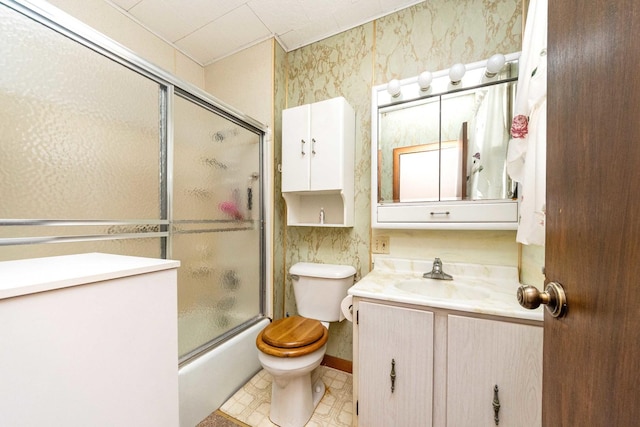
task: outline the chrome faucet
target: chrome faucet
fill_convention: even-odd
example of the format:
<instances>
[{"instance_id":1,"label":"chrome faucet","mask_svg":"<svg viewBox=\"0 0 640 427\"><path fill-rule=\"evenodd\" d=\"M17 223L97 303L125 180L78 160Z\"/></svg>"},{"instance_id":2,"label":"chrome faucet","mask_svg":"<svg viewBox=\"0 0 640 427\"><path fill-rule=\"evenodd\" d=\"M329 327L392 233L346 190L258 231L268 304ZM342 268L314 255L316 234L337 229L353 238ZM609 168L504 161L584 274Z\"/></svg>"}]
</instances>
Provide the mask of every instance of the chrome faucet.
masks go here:
<instances>
[{"instance_id":1,"label":"chrome faucet","mask_svg":"<svg viewBox=\"0 0 640 427\"><path fill-rule=\"evenodd\" d=\"M442 266L442 262L440 258L435 258L432 268L432 272L427 272L423 274L423 278L428 278L440 280L453 280L452 276L443 272Z\"/></svg>"}]
</instances>

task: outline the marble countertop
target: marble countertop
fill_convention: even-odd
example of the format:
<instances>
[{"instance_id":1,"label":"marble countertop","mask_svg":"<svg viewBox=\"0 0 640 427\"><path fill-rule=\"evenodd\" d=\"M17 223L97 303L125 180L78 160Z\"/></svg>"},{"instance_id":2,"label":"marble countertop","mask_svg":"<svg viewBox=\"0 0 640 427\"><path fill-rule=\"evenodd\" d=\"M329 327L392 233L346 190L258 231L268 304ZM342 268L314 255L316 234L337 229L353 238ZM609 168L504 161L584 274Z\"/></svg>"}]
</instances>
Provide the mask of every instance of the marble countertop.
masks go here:
<instances>
[{"instance_id":1,"label":"marble countertop","mask_svg":"<svg viewBox=\"0 0 640 427\"><path fill-rule=\"evenodd\" d=\"M176 268L180 265L179 261L107 254L101 253L85 253L87 254L68 255L10 261L0 262L0 299L8 298L80 285L88 283L157 271Z\"/></svg>"},{"instance_id":2,"label":"marble countertop","mask_svg":"<svg viewBox=\"0 0 640 427\"><path fill-rule=\"evenodd\" d=\"M422 277L423 273L431 271L433 260L413 260L379 257L375 259L374 269L349 289L349 295L360 297L446 309L506 317L538 321L543 321L543 306L533 310L523 309L517 302L516 292L520 284L516 267L455 263L448 263L443 259L443 271L453 276L453 281L426 279Z\"/></svg>"}]
</instances>

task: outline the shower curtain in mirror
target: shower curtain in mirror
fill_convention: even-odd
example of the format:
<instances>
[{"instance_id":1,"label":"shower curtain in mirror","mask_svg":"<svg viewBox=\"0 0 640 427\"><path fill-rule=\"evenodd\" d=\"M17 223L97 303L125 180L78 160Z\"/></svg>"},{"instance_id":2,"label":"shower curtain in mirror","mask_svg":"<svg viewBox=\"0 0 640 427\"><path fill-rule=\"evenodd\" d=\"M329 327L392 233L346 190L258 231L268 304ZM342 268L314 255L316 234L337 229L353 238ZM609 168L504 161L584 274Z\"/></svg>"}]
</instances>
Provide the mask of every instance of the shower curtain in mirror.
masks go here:
<instances>
[{"instance_id":1,"label":"shower curtain in mirror","mask_svg":"<svg viewBox=\"0 0 640 427\"><path fill-rule=\"evenodd\" d=\"M469 174L469 184L468 193L475 199L506 199L510 190L504 164L509 138L508 126L507 85L495 85L476 92L475 112L470 123L472 135L470 139L469 164L473 165Z\"/></svg>"}]
</instances>

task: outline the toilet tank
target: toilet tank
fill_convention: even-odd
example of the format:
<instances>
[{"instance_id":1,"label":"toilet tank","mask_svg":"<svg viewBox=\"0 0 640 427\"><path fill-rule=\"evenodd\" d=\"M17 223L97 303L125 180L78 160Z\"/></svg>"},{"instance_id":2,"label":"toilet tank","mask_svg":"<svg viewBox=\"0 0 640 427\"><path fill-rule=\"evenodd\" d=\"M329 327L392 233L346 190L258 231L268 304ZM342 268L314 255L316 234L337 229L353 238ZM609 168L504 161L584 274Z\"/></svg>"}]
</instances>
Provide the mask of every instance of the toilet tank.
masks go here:
<instances>
[{"instance_id":1,"label":"toilet tank","mask_svg":"<svg viewBox=\"0 0 640 427\"><path fill-rule=\"evenodd\" d=\"M326 322L335 322L340 320L340 303L347 295L347 291L354 283L355 267L347 265L325 264L300 262L292 266L289 270L292 279L295 298L298 312L301 316Z\"/></svg>"}]
</instances>

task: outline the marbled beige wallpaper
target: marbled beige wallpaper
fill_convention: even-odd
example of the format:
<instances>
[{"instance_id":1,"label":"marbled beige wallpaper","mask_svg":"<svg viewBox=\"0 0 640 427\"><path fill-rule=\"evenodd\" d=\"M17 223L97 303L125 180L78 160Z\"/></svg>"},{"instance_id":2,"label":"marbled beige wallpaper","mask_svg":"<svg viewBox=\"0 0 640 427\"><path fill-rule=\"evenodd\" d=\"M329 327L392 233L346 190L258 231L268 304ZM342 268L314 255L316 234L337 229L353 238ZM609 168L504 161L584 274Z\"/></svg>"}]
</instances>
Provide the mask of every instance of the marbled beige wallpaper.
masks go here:
<instances>
[{"instance_id":1,"label":"marbled beige wallpaper","mask_svg":"<svg viewBox=\"0 0 640 427\"><path fill-rule=\"evenodd\" d=\"M379 19L376 23L375 70L375 85L384 83L393 78L406 78L415 76L426 70L435 71L448 68L456 62L468 63L486 59L496 53L509 53L521 50L522 24L522 7L521 0L458 0L454 2L443 0L426 1Z\"/></svg>"},{"instance_id":2,"label":"marbled beige wallpaper","mask_svg":"<svg viewBox=\"0 0 640 427\"><path fill-rule=\"evenodd\" d=\"M285 269L300 261L354 265L359 277L369 272L370 215L368 214L370 203L370 99L371 84L373 76L373 51L374 23L369 23L287 54L287 106L291 107L319 101L343 95L356 112L355 196L356 215L353 228L285 227L283 218L285 253ZM345 322L332 324L327 354L351 360L351 323ZM292 315L297 311L290 281L285 275L284 285L286 290L284 309ZM279 204L285 204L282 199L278 198Z\"/></svg>"},{"instance_id":3,"label":"marbled beige wallpaper","mask_svg":"<svg viewBox=\"0 0 640 427\"><path fill-rule=\"evenodd\" d=\"M284 317L286 265L285 259L286 249L284 234L286 230L285 223L285 207L281 197L281 174L276 172L274 177L275 197L274 207L273 262L273 316L275 320ZM282 119L282 110L286 108L287 78L286 74L287 66L287 57L286 53L279 44L275 42L274 59L275 70L274 77L274 131L273 135L274 153L274 164L279 165L282 161L281 149Z\"/></svg>"},{"instance_id":4,"label":"marbled beige wallpaper","mask_svg":"<svg viewBox=\"0 0 640 427\"><path fill-rule=\"evenodd\" d=\"M370 230L370 199L371 87L394 78L412 77L427 69L434 71L447 68L456 62L467 63L485 59L497 52L510 53L521 49L521 0L463 0L457 1L433 0L416 5L292 52L286 54L286 107L292 107L344 95L357 114L355 176L356 180L355 223L353 228L286 227L284 215L284 203L276 186L276 209L282 216L276 227L282 240L283 263L280 267L281 275L273 281L285 289L283 309L293 315L297 310L286 270L297 261L349 264L356 267L359 278L370 271L370 241L372 232L390 235L392 255L429 258L437 253L445 260L511 265L518 265L519 254L514 231L493 232L474 231L464 232ZM347 322L331 324L327 354L352 361L352 325Z\"/></svg>"}]
</instances>

